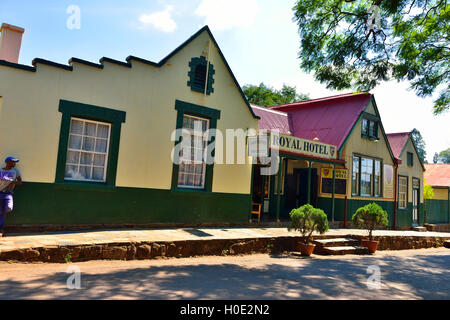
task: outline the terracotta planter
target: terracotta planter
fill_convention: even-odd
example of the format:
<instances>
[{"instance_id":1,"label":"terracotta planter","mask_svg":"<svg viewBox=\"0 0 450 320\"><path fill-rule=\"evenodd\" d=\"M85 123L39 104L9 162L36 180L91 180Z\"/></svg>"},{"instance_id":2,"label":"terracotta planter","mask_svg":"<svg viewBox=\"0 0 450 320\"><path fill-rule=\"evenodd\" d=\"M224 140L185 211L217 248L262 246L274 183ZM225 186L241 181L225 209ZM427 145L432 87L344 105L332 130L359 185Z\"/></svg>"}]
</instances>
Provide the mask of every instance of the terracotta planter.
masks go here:
<instances>
[{"instance_id":1,"label":"terracotta planter","mask_svg":"<svg viewBox=\"0 0 450 320\"><path fill-rule=\"evenodd\" d=\"M372 254L376 252L378 244L378 241L362 240L361 241L361 246L363 247L367 247L370 254L371 252Z\"/></svg>"},{"instance_id":2,"label":"terracotta planter","mask_svg":"<svg viewBox=\"0 0 450 320\"><path fill-rule=\"evenodd\" d=\"M309 244L299 243L298 246L298 251L304 256L311 256L315 248L315 245L313 244Z\"/></svg>"}]
</instances>

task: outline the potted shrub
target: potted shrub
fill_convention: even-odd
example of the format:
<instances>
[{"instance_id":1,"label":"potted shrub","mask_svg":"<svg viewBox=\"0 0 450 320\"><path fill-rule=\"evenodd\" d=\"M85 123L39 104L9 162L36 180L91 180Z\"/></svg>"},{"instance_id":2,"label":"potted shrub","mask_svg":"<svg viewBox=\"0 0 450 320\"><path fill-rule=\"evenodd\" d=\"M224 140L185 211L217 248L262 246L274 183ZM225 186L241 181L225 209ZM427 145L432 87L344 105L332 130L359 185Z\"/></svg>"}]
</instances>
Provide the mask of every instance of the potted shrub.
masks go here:
<instances>
[{"instance_id":1,"label":"potted shrub","mask_svg":"<svg viewBox=\"0 0 450 320\"><path fill-rule=\"evenodd\" d=\"M362 240L360 246L367 247L370 253L375 253L378 245L378 241L374 241L372 236L373 230L377 227L384 227L388 225L388 215L386 211L382 209L377 203L372 203L358 209L352 218L352 222L354 226L358 228L365 229L368 231L368 240Z\"/></svg>"},{"instance_id":2,"label":"potted shrub","mask_svg":"<svg viewBox=\"0 0 450 320\"><path fill-rule=\"evenodd\" d=\"M311 237L313 232L317 232L321 234L325 233L329 229L327 216L323 210L315 208L308 204L306 204L299 208L291 210L290 214L291 221L288 226L288 231L294 230L300 232L302 236L302 240L299 244L299 250L302 255L309 256L314 252L315 245L311 243L312 239Z\"/></svg>"}]
</instances>

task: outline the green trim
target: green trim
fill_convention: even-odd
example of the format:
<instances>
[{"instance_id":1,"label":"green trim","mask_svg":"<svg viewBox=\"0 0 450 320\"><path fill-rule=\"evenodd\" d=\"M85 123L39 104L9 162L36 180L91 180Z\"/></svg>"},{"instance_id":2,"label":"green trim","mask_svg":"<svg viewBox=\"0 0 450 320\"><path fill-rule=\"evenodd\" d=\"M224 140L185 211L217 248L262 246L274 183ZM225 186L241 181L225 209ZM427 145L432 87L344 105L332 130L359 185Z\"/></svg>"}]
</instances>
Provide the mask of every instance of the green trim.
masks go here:
<instances>
[{"instance_id":1,"label":"green trim","mask_svg":"<svg viewBox=\"0 0 450 320\"><path fill-rule=\"evenodd\" d=\"M176 100L175 104L175 108L178 112L176 122L176 129L182 129L183 123L183 118L185 114L207 118L210 120L210 124L209 129L212 130L217 128L217 120L220 119L221 111L214 109L201 106L178 100ZM178 178L179 166L175 162L179 161L174 161L173 165L172 176L171 191L180 191L201 192L203 193L208 192L212 192L212 188L213 174L214 164L206 164L205 183L205 189L178 188ZM211 137L210 142L209 140L208 145L215 142L215 137ZM175 142L175 146L180 143L182 138L181 137ZM213 157L216 153L213 151Z\"/></svg>"},{"instance_id":2,"label":"green trim","mask_svg":"<svg viewBox=\"0 0 450 320\"><path fill-rule=\"evenodd\" d=\"M57 161L55 181L57 183L85 185L100 185L115 186L117 169L117 165L122 123L126 121L126 112L112 109L63 100L60 100L58 111L62 113L62 117L58 152ZM110 144L107 168L106 179L106 183L67 181L65 179L65 171L70 125L72 117L77 117L85 119L106 122L111 124Z\"/></svg>"},{"instance_id":3,"label":"green trim","mask_svg":"<svg viewBox=\"0 0 450 320\"><path fill-rule=\"evenodd\" d=\"M6 226L11 225L102 225L117 224L115 225L162 223L247 223L251 194L203 193L174 192L170 190L121 187L65 185L48 183L37 183L25 182L21 188L16 191L14 214L6 216Z\"/></svg>"},{"instance_id":4,"label":"green trim","mask_svg":"<svg viewBox=\"0 0 450 320\"><path fill-rule=\"evenodd\" d=\"M13 63L5 60L0 60L0 66L4 66L13 68L18 69L24 70L25 71L36 72L36 67L32 67L25 65Z\"/></svg>"},{"instance_id":5,"label":"green trim","mask_svg":"<svg viewBox=\"0 0 450 320\"><path fill-rule=\"evenodd\" d=\"M422 167L423 171L427 171L426 170L418 152L417 148L412 138L411 139L412 133L411 131L410 133L407 140L400 153L399 158L401 158L405 150L409 140L411 140L411 142L413 146L420 163Z\"/></svg>"},{"instance_id":6,"label":"green trim","mask_svg":"<svg viewBox=\"0 0 450 320\"><path fill-rule=\"evenodd\" d=\"M206 94L209 95L214 92L213 84L215 83L214 76L215 72L213 64L209 63L208 67L208 62L204 56L199 57L193 57L189 63L190 71L188 72L189 80L186 84L194 91L203 94L205 93L205 86L199 87L196 83L195 79L197 67L202 66L208 70L207 81Z\"/></svg>"}]
</instances>

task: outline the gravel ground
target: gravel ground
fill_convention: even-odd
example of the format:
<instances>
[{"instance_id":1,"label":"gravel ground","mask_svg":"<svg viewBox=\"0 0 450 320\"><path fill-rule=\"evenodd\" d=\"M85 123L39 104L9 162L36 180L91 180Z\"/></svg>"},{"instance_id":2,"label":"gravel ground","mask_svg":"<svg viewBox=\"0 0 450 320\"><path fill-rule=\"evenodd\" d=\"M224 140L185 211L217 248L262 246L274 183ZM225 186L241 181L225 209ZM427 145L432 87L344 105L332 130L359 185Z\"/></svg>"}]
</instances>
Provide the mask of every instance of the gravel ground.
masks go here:
<instances>
[{"instance_id":1,"label":"gravel ground","mask_svg":"<svg viewBox=\"0 0 450 320\"><path fill-rule=\"evenodd\" d=\"M95 261L73 264L45 264L41 263L25 264L1 262L0 267L0 299L195 299L247 299L251 300L268 299L424 299L450 299L450 250L445 248L433 249L394 251L380 251L371 256L360 256L352 255L335 257L315 256L307 259L296 254L272 255L261 254L244 256L206 257L136 261ZM77 267L81 272L81 290L67 290L67 279L72 275L65 273L69 267ZM381 271L379 286L375 280L368 283L368 279L377 275L377 270Z\"/></svg>"}]
</instances>

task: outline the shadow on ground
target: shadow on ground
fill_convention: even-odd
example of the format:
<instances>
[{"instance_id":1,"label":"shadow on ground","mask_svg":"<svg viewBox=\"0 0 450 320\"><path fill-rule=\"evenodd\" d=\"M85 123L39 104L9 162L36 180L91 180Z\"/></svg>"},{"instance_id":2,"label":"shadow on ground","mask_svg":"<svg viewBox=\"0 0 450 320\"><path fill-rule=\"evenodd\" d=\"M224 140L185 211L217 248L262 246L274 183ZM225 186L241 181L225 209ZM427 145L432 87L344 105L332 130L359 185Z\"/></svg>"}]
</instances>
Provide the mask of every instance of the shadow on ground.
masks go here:
<instances>
[{"instance_id":1,"label":"shadow on ground","mask_svg":"<svg viewBox=\"0 0 450 320\"><path fill-rule=\"evenodd\" d=\"M196 264L195 258L182 265L150 265L146 267L121 264L120 269L107 273L96 272L94 267L81 264L81 290L68 290L65 285L69 275L64 272L53 273L29 280L3 279L0 283L0 299L187 299L353 299L450 299L450 269L450 255L425 255L401 257L396 256L376 257L328 258L330 259L304 258L294 254L268 256L260 255L254 259L260 259L254 267L247 267L245 263L238 263L231 259L224 264ZM380 266L382 283L380 290L370 290L367 286L367 268L371 265ZM65 269L66 265L61 265L61 270Z\"/></svg>"}]
</instances>

